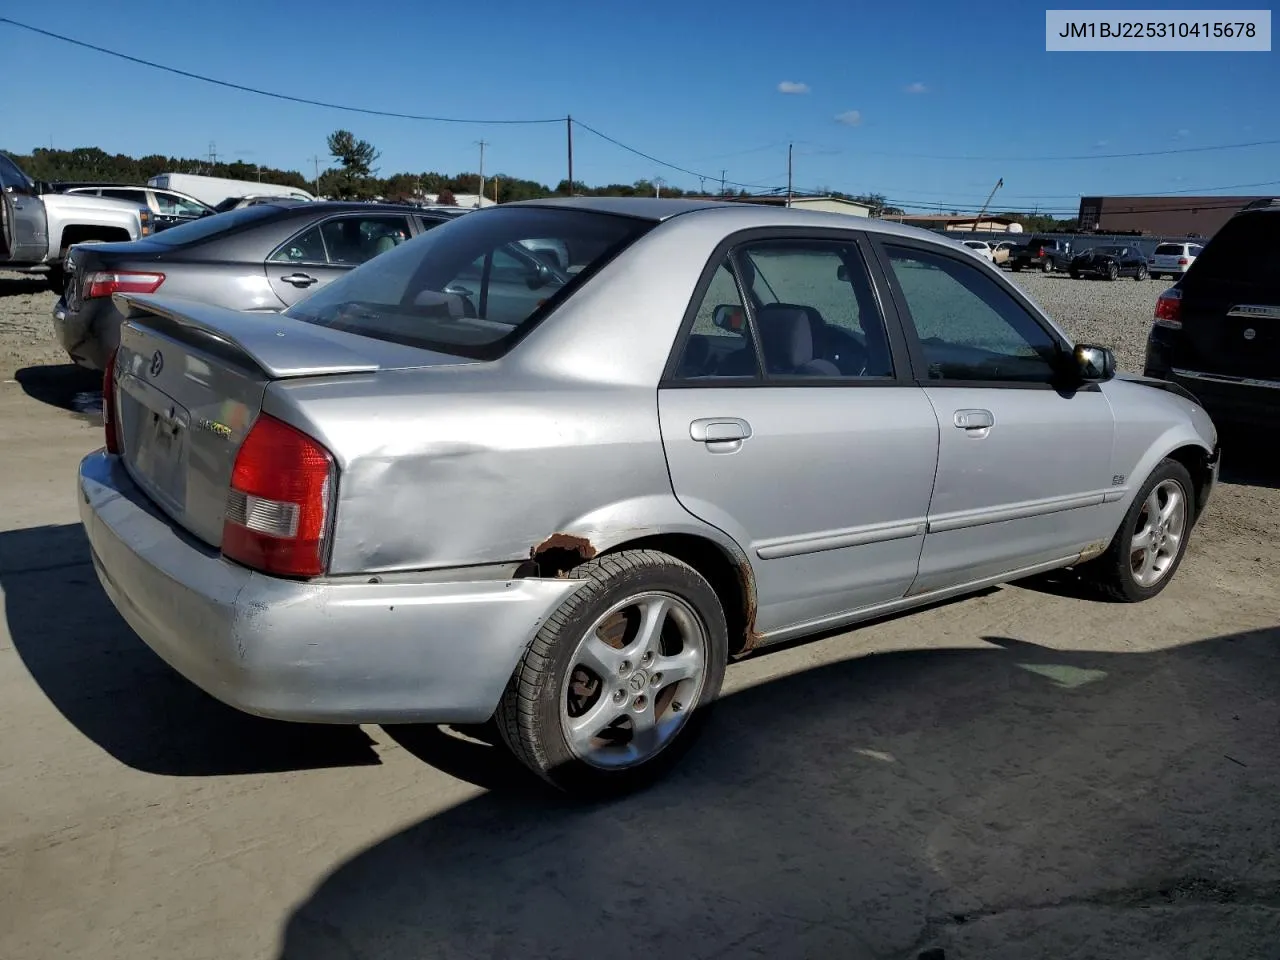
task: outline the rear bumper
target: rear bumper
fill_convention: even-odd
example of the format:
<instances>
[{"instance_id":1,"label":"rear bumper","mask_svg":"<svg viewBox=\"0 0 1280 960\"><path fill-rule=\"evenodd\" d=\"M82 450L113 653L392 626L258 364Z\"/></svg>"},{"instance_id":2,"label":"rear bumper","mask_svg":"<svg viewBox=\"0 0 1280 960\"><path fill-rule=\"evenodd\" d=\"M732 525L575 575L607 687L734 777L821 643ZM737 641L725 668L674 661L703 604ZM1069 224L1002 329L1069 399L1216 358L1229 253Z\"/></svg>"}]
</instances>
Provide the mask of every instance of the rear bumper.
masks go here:
<instances>
[{"instance_id":1,"label":"rear bumper","mask_svg":"<svg viewBox=\"0 0 1280 960\"><path fill-rule=\"evenodd\" d=\"M79 365L94 370L104 370L107 359L119 341L119 332L122 318L110 299L106 298L84 301L76 311L70 311L64 297L60 297L52 312L53 328L57 340L73 361Z\"/></svg>"},{"instance_id":2,"label":"rear bumper","mask_svg":"<svg viewBox=\"0 0 1280 960\"><path fill-rule=\"evenodd\" d=\"M265 576L232 563L177 531L135 487L117 458L97 450L80 463L77 500L98 578L121 615L152 650L192 683L231 706L256 715L287 720L336 723L481 722L491 716L516 665L540 625L581 583L573 580L489 579L456 571L426 575L416 582L373 583L364 581L298 582Z\"/></svg>"}]
</instances>

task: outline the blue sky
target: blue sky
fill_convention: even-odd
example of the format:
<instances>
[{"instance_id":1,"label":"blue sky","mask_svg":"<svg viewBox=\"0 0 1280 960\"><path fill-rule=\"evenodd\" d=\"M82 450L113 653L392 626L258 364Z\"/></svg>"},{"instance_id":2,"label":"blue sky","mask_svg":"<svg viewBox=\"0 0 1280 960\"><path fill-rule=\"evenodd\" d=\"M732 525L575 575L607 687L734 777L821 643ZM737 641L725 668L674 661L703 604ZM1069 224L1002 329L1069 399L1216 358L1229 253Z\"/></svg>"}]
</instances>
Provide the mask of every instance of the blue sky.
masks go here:
<instances>
[{"instance_id":1,"label":"blue sky","mask_svg":"<svg viewBox=\"0 0 1280 960\"><path fill-rule=\"evenodd\" d=\"M903 205L940 203L977 208L999 176L1005 180L995 207L1074 210L1078 194L1176 191L1280 180L1280 145L1141 158L1028 162L1017 158L1149 151L1280 138L1280 53L1046 53L1043 6L1023 3L740 1L736 4L539 2L432 5L270 0L177 4L169 0L63 0L54 6L10 6L13 18L109 48L203 74L303 97L408 113L483 118L563 117L567 113L646 153L690 169L748 185L785 186L787 142L795 142L795 187L881 193ZM564 124L511 126L429 123L358 115L262 98L159 72L0 25L8 62L2 148L23 153L38 145L96 145L112 152L204 156L214 141L219 157L310 171L329 131L344 126L382 150L381 172L476 170L480 138L488 141L486 169L554 183L566 176ZM672 185L697 189L700 180L642 159L577 129L574 177L592 184L664 177ZM940 161L912 155L1000 158ZM1277 186L1227 191L1264 194Z\"/></svg>"}]
</instances>

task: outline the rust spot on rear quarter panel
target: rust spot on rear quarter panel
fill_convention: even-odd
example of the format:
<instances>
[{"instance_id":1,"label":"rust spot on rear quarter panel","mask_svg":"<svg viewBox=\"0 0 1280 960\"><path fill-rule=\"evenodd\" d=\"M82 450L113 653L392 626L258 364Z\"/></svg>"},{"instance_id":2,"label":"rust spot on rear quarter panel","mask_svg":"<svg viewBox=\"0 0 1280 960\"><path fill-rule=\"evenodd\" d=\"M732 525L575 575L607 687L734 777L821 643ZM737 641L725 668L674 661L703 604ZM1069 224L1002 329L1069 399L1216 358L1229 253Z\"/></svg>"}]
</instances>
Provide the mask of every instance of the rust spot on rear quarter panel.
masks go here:
<instances>
[{"instance_id":1,"label":"rust spot on rear quarter panel","mask_svg":"<svg viewBox=\"0 0 1280 960\"><path fill-rule=\"evenodd\" d=\"M530 549L530 558L538 565L541 576L565 577L572 568L595 557L598 551L590 541L583 537L562 533L555 533Z\"/></svg>"},{"instance_id":2,"label":"rust spot on rear quarter panel","mask_svg":"<svg viewBox=\"0 0 1280 960\"><path fill-rule=\"evenodd\" d=\"M754 650L762 639L762 635L755 628L757 609L754 575L749 561L744 559L736 568L744 599L744 629L741 647L732 653L735 659L745 656Z\"/></svg>"}]
</instances>

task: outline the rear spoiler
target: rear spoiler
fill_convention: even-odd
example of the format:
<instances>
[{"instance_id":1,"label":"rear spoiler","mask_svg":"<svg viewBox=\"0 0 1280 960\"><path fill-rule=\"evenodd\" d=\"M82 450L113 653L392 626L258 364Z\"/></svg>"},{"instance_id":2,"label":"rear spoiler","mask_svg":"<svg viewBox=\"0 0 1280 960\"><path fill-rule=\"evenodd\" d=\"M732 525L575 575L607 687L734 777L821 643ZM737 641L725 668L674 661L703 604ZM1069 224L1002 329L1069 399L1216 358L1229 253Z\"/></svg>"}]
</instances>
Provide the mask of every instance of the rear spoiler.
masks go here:
<instances>
[{"instance_id":1,"label":"rear spoiler","mask_svg":"<svg viewBox=\"0 0 1280 960\"><path fill-rule=\"evenodd\" d=\"M377 372L382 367L378 361L327 336L324 328L272 312L242 312L183 298L124 293L115 293L112 300L127 325L144 325L176 340L207 347L229 361L255 368L271 379L280 379L340 374Z\"/></svg>"}]
</instances>

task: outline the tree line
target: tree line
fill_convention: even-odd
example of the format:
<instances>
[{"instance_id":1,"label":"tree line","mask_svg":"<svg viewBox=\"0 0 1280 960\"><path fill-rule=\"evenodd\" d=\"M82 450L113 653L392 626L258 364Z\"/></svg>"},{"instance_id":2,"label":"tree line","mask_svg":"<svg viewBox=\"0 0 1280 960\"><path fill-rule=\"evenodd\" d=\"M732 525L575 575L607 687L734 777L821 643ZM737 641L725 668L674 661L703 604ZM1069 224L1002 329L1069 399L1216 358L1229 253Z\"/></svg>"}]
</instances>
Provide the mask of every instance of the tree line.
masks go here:
<instances>
[{"instance_id":1,"label":"tree line","mask_svg":"<svg viewBox=\"0 0 1280 960\"><path fill-rule=\"evenodd\" d=\"M83 181L139 184L163 172L179 172L282 185L317 192L320 196L344 199L376 199L407 201L435 194L442 203L452 202L456 194L477 194L482 184L478 172L445 173L436 171L404 172L378 177L379 150L343 128L329 135L326 145L334 164L319 173L318 182L295 170L285 170L241 161L220 162L155 154L137 158L122 154L110 154L94 146L63 150L39 147L29 154L12 156L32 177L46 182ZM752 196L745 190L688 191L648 180L592 186L576 180L572 186L564 178L553 186L500 172L484 178L485 197L505 203L556 196L655 196ZM853 194L822 188L818 193L866 204L874 216L904 214L904 209L890 204L882 193ZM1025 229L1038 232L1074 228L1074 222L1010 211L999 214L1019 221Z\"/></svg>"}]
</instances>

